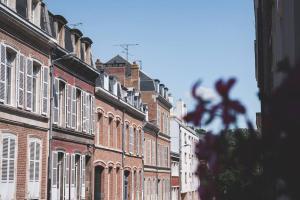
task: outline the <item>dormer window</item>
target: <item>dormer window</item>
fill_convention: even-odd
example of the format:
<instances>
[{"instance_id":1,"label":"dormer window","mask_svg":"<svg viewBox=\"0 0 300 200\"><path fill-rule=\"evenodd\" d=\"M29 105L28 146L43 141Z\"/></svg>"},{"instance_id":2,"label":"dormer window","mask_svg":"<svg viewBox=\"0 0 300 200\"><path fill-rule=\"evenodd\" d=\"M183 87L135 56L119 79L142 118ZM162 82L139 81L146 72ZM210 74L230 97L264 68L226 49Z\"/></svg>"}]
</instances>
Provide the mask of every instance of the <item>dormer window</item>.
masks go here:
<instances>
[{"instance_id":1,"label":"dormer window","mask_svg":"<svg viewBox=\"0 0 300 200\"><path fill-rule=\"evenodd\" d=\"M92 40L90 38L86 37L82 38L81 39L82 42L81 47L81 59L85 62L90 65L92 64L91 50Z\"/></svg>"},{"instance_id":2,"label":"dormer window","mask_svg":"<svg viewBox=\"0 0 300 200\"><path fill-rule=\"evenodd\" d=\"M75 52L77 57L80 58L81 58L81 41L80 39L82 36L83 35L81 31L77 29L71 29L72 37L73 46L74 52Z\"/></svg>"},{"instance_id":3,"label":"dormer window","mask_svg":"<svg viewBox=\"0 0 300 200\"><path fill-rule=\"evenodd\" d=\"M17 0L16 3L16 9L17 13L23 17L23 18L27 18L27 0ZM9 2L9 0L2 0L3 3L3 1L5 2Z\"/></svg>"},{"instance_id":4,"label":"dormer window","mask_svg":"<svg viewBox=\"0 0 300 200\"><path fill-rule=\"evenodd\" d=\"M61 47L65 48L65 27L64 27L67 23L67 21L63 16L59 15L54 15L56 23L55 24L56 28L56 32L57 40L58 42Z\"/></svg>"},{"instance_id":5,"label":"dormer window","mask_svg":"<svg viewBox=\"0 0 300 200\"><path fill-rule=\"evenodd\" d=\"M28 16L31 22L36 25L40 27L41 11L41 9L40 0L31 0L30 16Z\"/></svg>"}]
</instances>

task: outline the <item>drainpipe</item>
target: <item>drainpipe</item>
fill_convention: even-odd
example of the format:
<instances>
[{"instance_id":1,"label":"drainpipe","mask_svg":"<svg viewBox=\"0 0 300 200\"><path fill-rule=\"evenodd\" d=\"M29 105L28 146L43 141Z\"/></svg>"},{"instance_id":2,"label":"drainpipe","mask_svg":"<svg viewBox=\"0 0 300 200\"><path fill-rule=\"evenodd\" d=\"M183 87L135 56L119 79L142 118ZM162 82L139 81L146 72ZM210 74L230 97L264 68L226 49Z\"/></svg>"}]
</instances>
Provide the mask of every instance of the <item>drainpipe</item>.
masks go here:
<instances>
[{"instance_id":1,"label":"drainpipe","mask_svg":"<svg viewBox=\"0 0 300 200\"><path fill-rule=\"evenodd\" d=\"M182 162L181 164L182 160L181 158L182 154L181 156L182 152L181 147L182 147L181 134L181 125L179 125L179 187L180 187L178 192L179 194L179 200L181 199L182 182L181 180L182 176L181 177L182 171L181 173L182 169Z\"/></svg>"},{"instance_id":2,"label":"drainpipe","mask_svg":"<svg viewBox=\"0 0 300 200\"><path fill-rule=\"evenodd\" d=\"M144 187L145 189L144 180L144 128L147 122L146 120L143 120L142 135L142 144L141 142L142 148L142 153L141 151L142 155L142 183L143 181L142 187L142 191L141 189L142 195L142 199L145 199L144 194Z\"/></svg>"},{"instance_id":3,"label":"drainpipe","mask_svg":"<svg viewBox=\"0 0 300 200\"><path fill-rule=\"evenodd\" d=\"M54 67L52 55L51 53L50 58L50 97L49 124L49 130L48 149L48 178L47 191L48 195L47 199L50 200L51 198L51 192L52 174L51 166L52 160L52 149L51 145L52 141L52 134L53 128L52 130L53 120L53 108L54 98L53 94L54 88ZM54 51L53 49L52 51Z\"/></svg>"},{"instance_id":4,"label":"drainpipe","mask_svg":"<svg viewBox=\"0 0 300 200\"><path fill-rule=\"evenodd\" d=\"M125 137L125 109L123 109L122 114L122 125L123 123L122 131L122 170L123 168L122 173L122 182L123 182L122 186L123 184L122 189L122 199L124 199L124 184L125 186L124 177L124 167L125 151L125 139L127 139L123 137Z\"/></svg>"},{"instance_id":5,"label":"drainpipe","mask_svg":"<svg viewBox=\"0 0 300 200\"><path fill-rule=\"evenodd\" d=\"M158 163L158 138L159 132L157 132L156 135L156 181L157 179L156 183L156 187L157 185L156 190L156 198L157 200L159 195L158 192L159 192L158 189L158 166L159 168Z\"/></svg>"}]
</instances>

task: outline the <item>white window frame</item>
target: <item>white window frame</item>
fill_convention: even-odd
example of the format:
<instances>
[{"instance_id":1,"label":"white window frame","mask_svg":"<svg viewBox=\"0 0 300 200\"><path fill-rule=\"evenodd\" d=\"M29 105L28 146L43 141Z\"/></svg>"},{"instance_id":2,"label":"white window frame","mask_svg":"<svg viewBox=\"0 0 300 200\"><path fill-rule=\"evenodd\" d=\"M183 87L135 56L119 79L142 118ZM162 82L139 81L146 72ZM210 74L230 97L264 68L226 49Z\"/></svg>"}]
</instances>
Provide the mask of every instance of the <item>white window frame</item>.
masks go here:
<instances>
[{"instance_id":1,"label":"white window frame","mask_svg":"<svg viewBox=\"0 0 300 200\"><path fill-rule=\"evenodd\" d=\"M13 197L16 193L17 172L18 158L18 140L17 136L11 133L2 133L0 130L0 192L1 198L5 199L9 199ZM13 139L15 140L15 147L14 152L15 150L14 159L14 180L10 181L8 180L7 182L9 183L4 183L2 180L2 167L3 157L2 159L3 153L3 139L5 138L9 138L9 146L10 144L10 140ZM9 172L7 175L7 179L9 179ZM10 149L8 146L8 151L10 151ZM10 155L10 152L8 152L8 155ZM9 171L9 165L8 167L8 173ZM9 196L4 196L7 195Z\"/></svg>"},{"instance_id":2,"label":"white window frame","mask_svg":"<svg viewBox=\"0 0 300 200\"><path fill-rule=\"evenodd\" d=\"M28 194L28 198L31 199L39 199L40 197L41 184L42 158L42 142L40 139L36 138L29 138L28 143L28 154L27 152L28 158L28 173L27 180L28 188L27 186ZM31 151L30 146L33 141L34 145L34 155L33 153L34 159L32 160L30 156L31 156L30 151ZM30 179L30 166L31 162L34 162L33 169L33 180ZM37 143L39 146L39 160L36 159L36 153ZM38 169L38 180L36 180L36 167L37 161L39 166ZM35 191L30 191L33 190L37 190L37 192Z\"/></svg>"}]
</instances>

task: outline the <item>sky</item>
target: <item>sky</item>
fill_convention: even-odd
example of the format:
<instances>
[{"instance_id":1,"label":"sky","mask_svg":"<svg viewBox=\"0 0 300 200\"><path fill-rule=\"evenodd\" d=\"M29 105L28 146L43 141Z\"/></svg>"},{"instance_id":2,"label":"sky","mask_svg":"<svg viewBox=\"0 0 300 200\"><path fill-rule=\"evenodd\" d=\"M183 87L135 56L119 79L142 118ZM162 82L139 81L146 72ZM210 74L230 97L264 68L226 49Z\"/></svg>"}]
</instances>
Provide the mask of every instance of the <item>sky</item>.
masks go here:
<instances>
[{"instance_id":1,"label":"sky","mask_svg":"<svg viewBox=\"0 0 300 200\"><path fill-rule=\"evenodd\" d=\"M152 77L160 79L169 89L175 99L183 99L187 104L189 109L193 109L195 104L190 94L190 90L193 83L200 79L203 87L198 91L209 96L213 96L214 82L220 78L227 79L231 77L236 77L238 81L231 94L233 98L240 99L246 106L250 117L255 125L255 113L260 111L259 101L257 97L258 88L255 78L255 61L254 52L255 24L253 4L253 0L86 0L82 1L76 0L44 0L52 13L62 15L68 20L69 24L83 23L76 27L81 30L85 36L90 37L93 41L92 51L94 61L98 58L104 63L117 54L125 56L118 44L131 43L140 44L130 48L129 61L141 61L142 70ZM245 125L240 121L241 126Z\"/></svg>"}]
</instances>

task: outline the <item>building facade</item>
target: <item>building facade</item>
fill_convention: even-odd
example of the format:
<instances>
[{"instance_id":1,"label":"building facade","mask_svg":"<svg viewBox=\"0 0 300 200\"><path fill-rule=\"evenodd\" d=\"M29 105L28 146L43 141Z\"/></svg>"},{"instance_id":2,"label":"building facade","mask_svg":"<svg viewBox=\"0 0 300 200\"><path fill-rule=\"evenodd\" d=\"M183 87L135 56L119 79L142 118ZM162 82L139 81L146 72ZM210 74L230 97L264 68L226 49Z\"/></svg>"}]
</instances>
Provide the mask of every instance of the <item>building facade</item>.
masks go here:
<instances>
[{"instance_id":1,"label":"building facade","mask_svg":"<svg viewBox=\"0 0 300 200\"><path fill-rule=\"evenodd\" d=\"M172 137L171 144L171 152L179 155L180 157L179 163L180 189L180 199L185 200L191 200L198 199L198 193L197 193L199 185L200 184L195 172L197 168L198 163L195 154L195 147L199 140L199 137L193 129L187 126L187 124L182 120L182 116L186 115L186 105L182 100L176 101L176 105L172 111L171 122L170 121L171 137Z\"/></svg>"},{"instance_id":2,"label":"building facade","mask_svg":"<svg viewBox=\"0 0 300 200\"><path fill-rule=\"evenodd\" d=\"M97 81L96 94L96 131L93 168L94 176L94 187L93 189L94 199L111 199L138 200L143 198L143 128L146 117L146 106L142 103L140 98L134 98L137 94L129 91L116 80L116 78L107 74L102 70Z\"/></svg>"},{"instance_id":3,"label":"building facade","mask_svg":"<svg viewBox=\"0 0 300 200\"><path fill-rule=\"evenodd\" d=\"M118 199L130 200L148 199L171 200L170 111L172 105L169 101L168 90L159 80L154 80L140 70L138 65L129 63L119 56L104 64L93 65L92 54L92 39L83 36L80 30L69 27L66 18L49 12L46 5L40 0L1 0L0 7L0 176L0 200L23 199L79 200Z\"/></svg>"},{"instance_id":4,"label":"building facade","mask_svg":"<svg viewBox=\"0 0 300 200\"><path fill-rule=\"evenodd\" d=\"M171 182L170 157L170 137L169 120L171 105L167 94L168 90L164 85L159 83L159 80L154 80L140 70L139 66L135 63L131 64L120 56L116 56L103 65L103 70L110 74L113 74L121 84L125 86L134 93L140 93L142 102L148 105L147 116L148 116L147 121L144 127L144 141L143 139L144 147L144 197L146 199L170 199Z\"/></svg>"},{"instance_id":5,"label":"building facade","mask_svg":"<svg viewBox=\"0 0 300 200\"><path fill-rule=\"evenodd\" d=\"M180 155L177 153L171 152L171 199L174 200L179 200L180 198L180 172L179 168L180 160Z\"/></svg>"},{"instance_id":6,"label":"building facade","mask_svg":"<svg viewBox=\"0 0 300 200\"><path fill-rule=\"evenodd\" d=\"M47 199L47 185L48 143L50 108L49 74L50 56L52 47L49 41L54 41L51 33L51 29L46 29L43 25L44 21L39 18L40 11L44 11L46 9L45 5L40 2L7 0L0 3L0 91L0 180L0 199ZM37 9L26 9L28 6L36 6ZM47 14L43 12L42 17Z\"/></svg>"},{"instance_id":7,"label":"building facade","mask_svg":"<svg viewBox=\"0 0 300 200\"><path fill-rule=\"evenodd\" d=\"M287 0L289 1L277 0L271 1L255 0L254 5L256 30L255 51L255 66L256 78L259 90L261 105L261 126L262 132L265 132L265 116L269 114L269 105L268 100L273 92L282 82L286 77L287 74L280 70L279 69L281 62L285 65L289 64L291 68L299 65L300 55L300 41L299 36L300 30L300 26L298 26L300 19L300 15L299 11L300 7L300 2L296 0Z\"/></svg>"}]
</instances>

